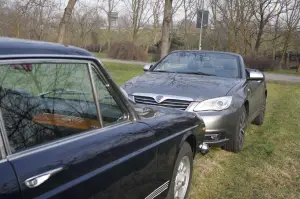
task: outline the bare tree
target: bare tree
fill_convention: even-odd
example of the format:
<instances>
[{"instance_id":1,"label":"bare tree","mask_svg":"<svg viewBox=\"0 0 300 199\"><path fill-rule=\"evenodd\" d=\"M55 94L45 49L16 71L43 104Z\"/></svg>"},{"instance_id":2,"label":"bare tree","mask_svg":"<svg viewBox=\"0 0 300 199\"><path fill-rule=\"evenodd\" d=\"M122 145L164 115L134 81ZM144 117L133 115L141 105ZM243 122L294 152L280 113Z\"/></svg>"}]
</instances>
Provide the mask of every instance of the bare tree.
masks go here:
<instances>
[{"instance_id":1,"label":"bare tree","mask_svg":"<svg viewBox=\"0 0 300 199\"><path fill-rule=\"evenodd\" d=\"M183 4L184 16L184 34L185 44L187 44L188 37L188 33L190 30L191 24L192 24L195 17L197 13L197 9L195 9L198 5L198 1L196 0L182 0Z\"/></svg>"},{"instance_id":2,"label":"bare tree","mask_svg":"<svg viewBox=\"0 0 300 199\"><path fill-rule=\"evenodd\" d=\"M103 10L106 15L107 19L107 32L106 36L107 38L108 50L110 49L111 45L111 28L112 26L111 15L115 10L116 6L122 1L120 0L103 0L103 2L101 6L100 5L101 10Z\"/></svg>"},{"instance_id":3,"label":"bare tree","mask_svg":"<svg viewBox=\"0 0 300 199\"><path fill-rule=\"evenodd\" d=\"M149 5L150 1L151 0L126 0L126 5L131 14L132 30L132 42L136 42L137 38L139 37L139 33L140 29L146 25L149 21L151 17L151 9Z\"/></svg>"},{"instance_id":4,"label":"bare tree","mask_svg":"<svg viewBox=\"0 0 300 199\"><path fill-rule=\"evenodd\" d=\"M79 41L79 46L84 47L87 43L87 36L91 34L91 32L96 30L99 26L104 25L104 20L103 18L99 16L97 8L93 7L94 8L85 7L87 8L82 7L74 12L74 18L72 26L72 33L77 35L76 40ZM79 36L79 40L77 39Z\"/></svg>"},{"instance_id":5,"label":"bare tree","mask_svg":"<svg viewBox=\"0 0 300 199\"><path fill-rule=\"evenodd\" d=\"M163 2L160 0L153 0L151 5L152 9L153 23L153 42L154 44L157 43L157 35L158 29L160 25L159 20L162 13L163 7Z\"/></svg>"},{"instance_id":6,"label":"bare tree","mask_svg":"<svg viewBox=\"0 0 300 199\"><path fill-rule=\"evenodd\" d=\"M161 48L161 58L162 58L167 55L170 47L170 36L172 20L172 15L173 13L172 8L172 4L173 0L165 0L164 13L163 23L162 30Z\"/></svg>"},{"instance_id":7,"label":"bare tree","mask_svg":"<svg viewBox=\"0 0 300 199\"><path fill-rule=\"evenodd\" d=\"M264 33L265 27L270 21L272 19L276 16L281 13L282 9L282 7L278 6L280 4L280 0L254 0L256 1L251 1L252 10L254 14L254 17L256 25L257 32L256 36L254 49L253 54L254 57L258 52L259 48L264 41L262 38Z\"/></svg>"},{"instance_id":8,"label":"bare tree","mask_svg":"<svg viewBox=\"0 0 300 199\"><path fill-rule=\"evenodd\" d=\"M69 0L64 12L64 13L59 25L57 41L59 43L64 43L64 39L66 30L66 27L69 22L76 3L79 0Z\"/></svg>"},{"instance_id":9,"label":"bare tree","mask_svg":"<svg viewBox=\"0 0 300 199\"><path fill-rule=\"evenodd\" d=\"M284 6L286 10L286 11L283 15L282 21L283 21L285 27L284 42L282 53L282 55L285 55L291 41L293 32L296 31L299 25L300 19L300 1L298 0L285 0L284 2ZM284 61L284 57L286 56L282 56L280 65L282 65Z\"/></svg>"},{"instance_id":10,"label":"bare tree","mask_svg":"<svg viewBox=\"0 0 300 199\"><path fill-rule=\"evenodd\" d=\"M217 7L218 9L217 5L219 0L210 0L209 5L211 9L212 17L212 24L213 30L216 30L217 28L218 21L217 20ZM212 49L215 50L217 46L218 31L213 31L214 34L212 36Z\"/></svg>"}]
</instances>

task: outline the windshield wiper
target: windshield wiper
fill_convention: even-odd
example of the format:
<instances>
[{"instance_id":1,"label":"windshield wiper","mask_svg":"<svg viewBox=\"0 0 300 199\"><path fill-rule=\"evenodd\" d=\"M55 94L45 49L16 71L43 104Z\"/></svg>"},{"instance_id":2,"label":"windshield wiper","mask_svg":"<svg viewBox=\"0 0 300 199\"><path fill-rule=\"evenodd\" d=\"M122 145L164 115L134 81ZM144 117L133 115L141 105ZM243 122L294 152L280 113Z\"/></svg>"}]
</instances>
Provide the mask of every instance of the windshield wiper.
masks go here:
<instances>
[{"instance_id":1,"label":"windshield wiper","mask_svg":"<svg viewBox=\"0 0 300 199\"><path fill-rule=\"evenodd\" d=\"M182 72L185 74L194 74L198 75L211 76L217 76L214 74L212 74L200 72Z\"/></svg>"},{"instance_id":2,"label":"windshield wiper","mask_svg":"<svg viewBox=\"0 0 300 199\"><path fill-rule=\"evenodd\" d=\"M152 72L156 72L169 73L178 73L176 72L170 71L160 70L156 70L154 71L150 71Z\"/></svg>"},{"instance_id":3,"label":"windshield wiper","mask_svg":"<svg viewBox=\"0 0 300 199\"><path fill-rule=\"evenodd\" d=\"M41 97L45 97L43 96L53 93L58 94L62 94L77 95L85 95L89 93L87 92L85 92L77 90L72 90L60 88L58 89L52 89L54 90L44 92L37 95L37 96Z\"/></svg>"}]
</instances>

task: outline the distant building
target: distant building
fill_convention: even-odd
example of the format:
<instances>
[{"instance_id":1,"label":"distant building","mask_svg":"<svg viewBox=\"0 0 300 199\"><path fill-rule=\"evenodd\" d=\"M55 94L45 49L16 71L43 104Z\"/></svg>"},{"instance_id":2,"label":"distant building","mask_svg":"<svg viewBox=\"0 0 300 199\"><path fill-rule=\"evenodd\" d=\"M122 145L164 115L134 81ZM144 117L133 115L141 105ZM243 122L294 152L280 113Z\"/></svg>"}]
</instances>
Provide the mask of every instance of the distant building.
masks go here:
<instances>
[{"instance_id":1,"label":"distant building","mask_svg":"<svg viewBox=\"0 0 300 199\"><path fill-rule=\"evenodd\" d=\"M117 24L118 18L118 12L110 12L108 15L108 20L110 20L111 27L115 28L116 27L119 25Z\"/></svg>"}]
</instances>

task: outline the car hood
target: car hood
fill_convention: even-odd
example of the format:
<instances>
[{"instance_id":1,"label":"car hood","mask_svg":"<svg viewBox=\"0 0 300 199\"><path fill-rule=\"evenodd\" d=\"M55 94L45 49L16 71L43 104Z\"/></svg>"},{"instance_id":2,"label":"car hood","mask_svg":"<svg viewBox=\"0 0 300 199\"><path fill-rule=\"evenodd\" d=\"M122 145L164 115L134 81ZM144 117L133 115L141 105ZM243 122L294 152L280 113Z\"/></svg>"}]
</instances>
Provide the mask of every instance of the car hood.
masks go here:
<instances>
[{"instance_id":1,"label":"car hood","mask_svg":"<svg viewBox=\"0 0 300 199\"><path fill-rule=\"evenodd\" d=\"M143 93L150 93L162 95L169 95L186 97L190 98L194 101L202 101L208 99L217 97L226 96L229 91L235 86L241 82L241 79L230 78L226 78L213 76L208 76L188 74L169 73L155 72L148 72L140 76L134 78L125 83L122 87L128 94Z\"/></svg>"}]
</instances>

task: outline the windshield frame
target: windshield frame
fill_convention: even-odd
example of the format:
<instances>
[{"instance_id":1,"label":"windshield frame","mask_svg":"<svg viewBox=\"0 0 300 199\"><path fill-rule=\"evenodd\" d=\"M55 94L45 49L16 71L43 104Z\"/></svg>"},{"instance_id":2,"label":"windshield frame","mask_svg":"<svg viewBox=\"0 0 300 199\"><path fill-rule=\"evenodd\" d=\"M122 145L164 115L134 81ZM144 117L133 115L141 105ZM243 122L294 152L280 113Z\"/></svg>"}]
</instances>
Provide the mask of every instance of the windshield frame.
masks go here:
<instances>
[{"instance_id":1,"label":"windshield frame","mask_svg":"<svg viewBox=\"0 0 300 199\"><path fill-rule=\"evenodd\" d=\"M171 52L167 55L154 64L149 70L149 72L155 72L159 73L161 71L154 71L155 68L166 59L171 55L174 54L182 52L191 53L207 54L206 53L214 54L229 55L234 57L237 59L238 73L238 77L225 77L212 75L208 75L208 76L217 77L235 79L240 79L244 77L244 75L242 70L242 66L241 59L240 55L231 53L215 51L206 51L188 50L184 51L184 50L182 51L175 51ZM171 72L163 71L166 73L177 73L175 72ZM177 72L180 74L189 74L187 73Z\"/></svg>"}]
</instances>

